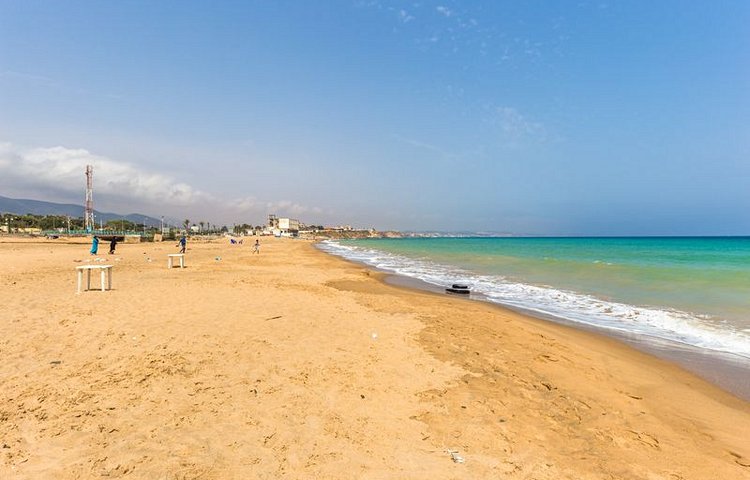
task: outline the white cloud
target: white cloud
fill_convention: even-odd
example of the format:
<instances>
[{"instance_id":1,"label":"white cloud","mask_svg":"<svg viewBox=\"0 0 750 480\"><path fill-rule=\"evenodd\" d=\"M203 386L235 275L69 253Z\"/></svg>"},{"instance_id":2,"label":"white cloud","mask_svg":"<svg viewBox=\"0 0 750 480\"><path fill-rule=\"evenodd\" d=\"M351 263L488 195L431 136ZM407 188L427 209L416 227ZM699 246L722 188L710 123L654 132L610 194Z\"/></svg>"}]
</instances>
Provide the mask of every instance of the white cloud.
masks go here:
<instances>
[{"instance_id":1,"label":"white cloud","mask_svg":"<svg viewBox=\"0 0 750 480\"><path fill-rule=\"evenodd\" d=\"M563 56L568 39L566 17L558 16L542 23L519 15L498 17L488 22L484 9L476 2L413 2L402 8L404 2L357 2L359 7L372 8L386 12L402 23L412 21L414 28L407 30L391 29L396 34L417 35L412 39L418 48L425 50L441 48L444 53L466 55L477 54L484 57L497 59L493 67L505 69L511 66L515 68L538 65L550 61L550 55ZM493 64L489 64L483 68L492 68ZM512 37L511 32L518 33Z\"/></svg>"},{"instance_id":2,"label":"white cloud","mask_svg":"<svg viewBox=\"0 0 750 480\"><path fill-rule=\"evenodd\" d=\"M445 16L446 17L450 17L454 14L453 13L450 9L444 6L437 6L436 9L437 12Z\"/></svg>"},{"instance_id":3,"label":"white cloud","mask_svg":"<svg viewBox=\"0 0 750 480\"><path fill-rule=\"evenodd\" d=\"M283 215L298 215L308 213L319 213L322 211L318 208L305 206L290 200L268 201L259 200L253 196L233 199L226 205L229 209L244 213L255 212L265 212Z\"/></svg>"},{"instance_id":4,"label":"white cloud","mask_svg":"<svg viewBox=\"0 0 750 480\"><path fill-rule=\"evenodd\" d=\"M273 201L261 201L252 196L235 199L223 198L200 190L169 175L149 170L137 165L94 154L84 149L74 149L61 146L38 148L23 148L7 142L0 142L0 194L13 197L76 203L82 202L85 189L85 165L92 165L94 169L94 201L97 209L112 210L122 213L130 213L137 209L143 209L145 214L196 215L210 217L214 221L230 221L249 214L262 218L268 213L298 216L323 213L319 208L306 206L289 200Z\"/></svg>"},{"instance_id":5,"label":"white cloud","mask_svg":"<svg viewBox=\"0 0 750 480\"><path fill-rule=\"evenodd\" d=\"M409 14L406 10L401 9L399 12L399 18L403 23L407 23L415 18Z\"/></svg>"},{"instance_id":6,"label":"white cloud","mask_svg":"<svg viewBox=\"0 0 750 480\"><path fill-rule=\"evenodd\" d=\"M141 203L165 203L170 205L183 206L211 199L211 196L173 178L167 175L146 171L131 164L96 155L84 149L72 149L60 146L53 147L24 149L9 143L1 143L0 148L0 187L15 191L23 190L28 188L39 189L48 188L60 194L76 194L76 199L85 188L85 165L94 165L95 193L103 197L131 198Z\"/></svg>"},{"instance_id":7,"label":"white cloud","mask_svg":"<svg viewBox=\"0 0 750 480\"><path fill-rule=\"evenodd\" d=\"M283 200L279 201L266 203L266 207L269 212L273 211L288 215L295 215L297 216L311 213L318 214L322 213L322 209L315 207L309 207L298 204L298 203L287 200Z\"/></svg>"}]
</instances>

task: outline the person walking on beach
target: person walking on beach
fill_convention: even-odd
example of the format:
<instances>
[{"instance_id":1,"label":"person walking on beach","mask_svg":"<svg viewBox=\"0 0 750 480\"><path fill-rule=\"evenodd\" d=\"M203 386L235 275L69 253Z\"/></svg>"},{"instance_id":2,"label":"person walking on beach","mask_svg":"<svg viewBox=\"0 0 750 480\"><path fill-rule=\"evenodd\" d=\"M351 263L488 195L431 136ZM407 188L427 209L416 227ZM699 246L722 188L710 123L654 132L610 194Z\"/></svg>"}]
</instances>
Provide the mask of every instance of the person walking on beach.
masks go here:
<instances>
[{"instance_id":1,"label":"person walking on beach","mask_svg":"<svg viewBox=\"0 0 750 480\"><path fill-rule=\"evenodd\" d=\"M97 255L98 249L99 240L98 236L94 235L92 241L92 246L90 252L91 255Z\"/></svg>"},{"instance_id":2,"label":"person walking on beach","mask_svg":"<svg viewBox=\"0 0 750 480\"><path fill-rule=\"evenodd\" d=\"M258 239L256 239L256 241L254 245L254 249L253 254L259 254L260 252L260 244Z\"/></svg>"},{"instance_id":3,"label":"person walking on beach","mask_svg":"<svg viewBox=\"0 0 750 480\"><path fill-rule=\"evenodd\" d=\"M115 251L117 243L117 237L112 237L111 241L110 242L110 247L109 254L115 254Z\"/></svg>"},{"instance_id":4,"label":"person walking on beach","mask_svg":"<svg viewBox=\"0 0 750 480\"><path fill-rule=\"evenodd\" d=\"M180 248L180 253L184 254L186 250L186 235L183 234L180 239L178 244L175 246L179 246Z\"/></svg>"}]
</instances>

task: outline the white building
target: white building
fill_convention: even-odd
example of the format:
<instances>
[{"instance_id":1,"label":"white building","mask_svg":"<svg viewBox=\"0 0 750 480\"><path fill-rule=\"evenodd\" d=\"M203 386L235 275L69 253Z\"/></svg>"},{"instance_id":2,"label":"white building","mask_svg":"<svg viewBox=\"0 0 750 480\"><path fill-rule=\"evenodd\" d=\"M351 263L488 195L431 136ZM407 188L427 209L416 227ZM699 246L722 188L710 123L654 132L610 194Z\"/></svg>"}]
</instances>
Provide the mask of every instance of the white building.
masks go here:
<instances>
[{"instance_id":1,"label":"white building","mask_svg":"<svg viewBox=\"0 0 750 480\"><path fill-rule=\"evenodd\" d=\"M284 218L278 218L278 229L281 236L297 236L299 231L299 226L300 222L296 219Z\"/></svg>"},{"instance_id":2,"label":"white building","mask_svg":"<svg viewBox=\"0 0 750 480\"><path fill-rule=\"evenodd\" d=\"M282 236L289 237L294 237L298 236L300 225L299 219L281 218L269 213L268 218L268 223L261 233L261 235L273 235L278 237Z\"/></svg>"}]
</instances>

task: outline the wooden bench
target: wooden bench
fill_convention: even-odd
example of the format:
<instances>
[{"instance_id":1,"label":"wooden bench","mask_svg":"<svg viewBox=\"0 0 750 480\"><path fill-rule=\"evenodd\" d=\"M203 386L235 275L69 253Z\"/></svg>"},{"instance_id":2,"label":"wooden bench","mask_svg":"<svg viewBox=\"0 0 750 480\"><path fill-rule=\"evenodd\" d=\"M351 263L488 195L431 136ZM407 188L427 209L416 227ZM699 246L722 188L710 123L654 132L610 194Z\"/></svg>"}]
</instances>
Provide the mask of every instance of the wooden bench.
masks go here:
<instances>
[{"instance_id":1,"label":"wooden bench","mask_svg":"<svg viewBox=\"0 0 750 480\"><path fill-rule=\"evenodd\" d=\"M168 268L173 268L173 262L174 258L179 258L179 264L180 268L185 268L185 265L184 260L185 254L168 254Z\"/></svg>"},{"instance_id":2,"label":"wooden bench","mask_svg":"<svg viewBox=\"0 0 750 480\"><path fill-rule=\"evenodd\" d=\"M87 285L86 290L90 290L91 286L91 271L96 269L100 270L101 291L105 291L107 289L111 290L112 286L112 265L85 265L76 267L77 273L77 294L81 293L83 271L87 271ZM105 272L106 274L106 283L105 280Z\"/></svg>"}]
</instances>

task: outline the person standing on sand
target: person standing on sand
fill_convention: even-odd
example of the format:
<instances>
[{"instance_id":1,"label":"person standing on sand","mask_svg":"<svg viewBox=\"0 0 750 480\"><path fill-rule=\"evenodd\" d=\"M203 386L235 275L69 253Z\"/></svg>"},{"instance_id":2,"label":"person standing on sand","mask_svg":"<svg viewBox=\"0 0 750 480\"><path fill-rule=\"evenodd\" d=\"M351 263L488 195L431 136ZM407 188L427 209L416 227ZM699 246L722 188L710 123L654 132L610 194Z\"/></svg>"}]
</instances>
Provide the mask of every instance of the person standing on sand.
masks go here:
<instances>
[{"instance_id":1,"label":"person standing on sand","mask_svg":"<svg viewBox=\"0 0 750 480\"><path fill-rule=\"evenodd\" d=\"M180 253L184 254L186 250L186 235L183 234L180 239L179 242L176 246L179 246L180 248Z\"/></svg>"},{"instance_id":2,"label":"person standing on sand","mask_svg":"<svg viewBox=\"0 0 750 480\"><path fill-rule=\"evenodd\" d=\"M109 254L115 254L115 251L117 243L117 237L112 237L111 241L110 242L110 249Z\"/></svg>"},{"instance_id":3,"label":"person standing on sand","mask_svg":"<svg viewBox=\"0 0 750 480\"><path fill-rule=\"evenodd\" d=\"M253 254L257 253L258 255L260 252L260 244L258 239L256 239L256 241L254 245L254 249Z\"/></svg>"},{"instance_id":4,"label":"person standing on sand","mask_svg":"<svg viewBox=\"0 0 750 480\"><path fill-rule=\"evenodd\" d=\"M92 246L90 252L91 255L96 255L98 251L98 248L99 240L98 236L94 235L92 241Z\"/></svg>"}]
</instances>

